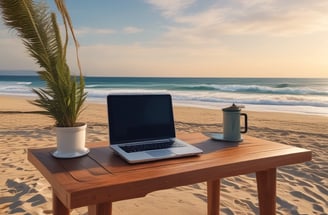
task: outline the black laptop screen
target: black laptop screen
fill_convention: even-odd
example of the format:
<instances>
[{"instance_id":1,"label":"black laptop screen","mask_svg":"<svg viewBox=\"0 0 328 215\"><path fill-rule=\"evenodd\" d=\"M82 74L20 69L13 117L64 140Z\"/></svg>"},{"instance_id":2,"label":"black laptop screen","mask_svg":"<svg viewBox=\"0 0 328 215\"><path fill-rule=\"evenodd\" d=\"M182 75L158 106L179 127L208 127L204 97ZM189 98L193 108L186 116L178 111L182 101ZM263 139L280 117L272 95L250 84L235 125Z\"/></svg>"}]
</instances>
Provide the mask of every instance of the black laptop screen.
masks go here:
<instances>
[{"instance_id":1,"label":"black laptop screen","mask_svg":"<svg viewBox=\"0 0 328 215\"><path fill-rule=\"evenodd\" d=\"M162 95L148 94L146 95L108 95L107 98L110 140L111 144L116 144L128 142L142 141L149 140L170 138L175 137L175 132L171 95Z\"/></svg>"}]
</instances>

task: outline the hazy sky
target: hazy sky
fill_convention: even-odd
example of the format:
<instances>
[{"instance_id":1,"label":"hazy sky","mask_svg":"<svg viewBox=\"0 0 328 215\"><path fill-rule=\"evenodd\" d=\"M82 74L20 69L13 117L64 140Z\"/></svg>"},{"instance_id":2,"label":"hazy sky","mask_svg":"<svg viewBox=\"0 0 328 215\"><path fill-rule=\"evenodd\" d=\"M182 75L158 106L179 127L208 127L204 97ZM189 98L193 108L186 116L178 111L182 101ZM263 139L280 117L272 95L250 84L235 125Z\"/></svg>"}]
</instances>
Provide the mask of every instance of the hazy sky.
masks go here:
<instances>
[{"instance_id":1,"label":"hazy sky","mask_svg":"<svg viewBox=\"0 0 328 215\"><path fill-rule=\"evenodd\" d=\"M93 1L83 0L66 0L80 44L80 56L84 74L89 75L124 76L138 76L227 77L328 77L328 0L169 0L97 0ZM27 55L25 50L13 32L10 32L0 23L0 69L39 69ZM69 55L71 70L76 70L74 53L72 50ZM54 7L52 0L46 0L50 5Z\"/></svg>"}]
</instances>

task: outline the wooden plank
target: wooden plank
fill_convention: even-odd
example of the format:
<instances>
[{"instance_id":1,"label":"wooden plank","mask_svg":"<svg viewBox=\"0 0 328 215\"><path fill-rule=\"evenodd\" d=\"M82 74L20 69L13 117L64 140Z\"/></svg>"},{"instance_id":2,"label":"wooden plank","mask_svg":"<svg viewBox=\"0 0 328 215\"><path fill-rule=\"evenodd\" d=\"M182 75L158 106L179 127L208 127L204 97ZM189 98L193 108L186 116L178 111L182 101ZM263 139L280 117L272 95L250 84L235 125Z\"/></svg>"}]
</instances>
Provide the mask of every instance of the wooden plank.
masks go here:
<instances>
[{"instance_id":1,"label":"wooden plank","mask_svg":"<svg viewBox=\"0 0 328 215\"><path fill-rule=\"evenodd\" d=\"M198 162L205 160L216 159L221 156L222 153L229 151L233 151L232 157L248 154L255 154L255 152L261 153L265 150L268 150L268 145L270 150L280 149L284 147L288 148L291 146L273 143L266 143L269 145L254 142L253 140L249 140L245 137L245 141L240 144L236 143L217 141L210 140L210 139L203 135L199 134L196 137L194 133L190 135L186 135L187 139L194 140L189 142L204 150L204 154L200 156L196 156L184 158L158 161L147 163L129 165L121 158L117 155L108 147L108 143L104 142L102 143L106 146L98 147L90 152L89 156L97 161L101 165L110 172L114 173L118 173L128 171L133 171L141 169L150 168L155 168L163 166L174 165L183 163ZM195 142L196 139L199 142ZM185 136L182 137L184 140ZM193 139L189 139L192 137Z\"/></svg>"},{"instance_id":2,"label":"wooden plank","mask_svg":"<svg viewBox=\"0 0 328 215\"><path fill-rule=\"evenodd\" d=\"M66 208L57 196L53 193L53 214L56 215L68 215L70 214L70 210Z\"/></svg>"},{"instance_id":3,"label":"wooden plank","mask_svg":"<svg viewBox=\"0 0 328 215\"><path fill-rule=\"evenodd\" d=\"M124 172L134 171L138 170L143 169L155 168L163 166L174 165L183 163L198 162L200 157L196 156L178 159L174 159L155 161L146 163L134 164L129 164L116 154L110 149L106 146L105 147L101 147L91 150L91 151L89 155L92 159L96 160L101 166L109 172L116 174Z\"/></svg>"},{"instance_id":4,"label":"wooden plank","mask_svg":"<svg viewBox=\"0 0 328 215\"><path fill-rule=\"evenodd\" d=\"M220 180L214 180L212 181L207 181L207 214L210 215L219 215L220 213Z\"/></svg>"},{"instance_id":5,"label":"wooden plank","mask_svg":"<svg viewBox=\"0 0 328 215\"><path fill-rule=\"evenodd\" d=\"M88 215L111 215L112 213L112 203L110 202L106 202L104 203L100 203L96 205L92 205L88 206Z\"/></svg>"},{"instance_id":6,"label":"wooden plank","mask_svg":"<svg viewBox=\"0 0 328 215\"><path fill-rule=\"evenodd\" d=\"M60 166L57 159L53 157L50 153L54 151L54 148L46 148L44 149L28 149L28 159L40 172L47 180L51 185L54 193L56 191L56 195L64 205L68 206L70 201L70 196L67 190L67 186L77 183L75 179L71 177L71 175L67 173L65 169Z\"/></svg>"},{"instance_id":7,"label":"wooden plank","mask_svg":"<svg viewBox=\"0 0 328 215\"><path fill-rule=\"evenodd\" d=\"M166 161L138 165L127 165L126 162L123 168L129 170L125 171L113 172L119 177L129 173L130 171L137 174L132 180L138 179L138 175L143 178L147 177L147 174L143 175L141 173L149 173L153 171L161 173L162 175L175 174L175 172L181 172L191 171L195 169L202 169L212 167L232 165L245 167L246 171L251 168L257 169L262 165L261 169L265 169L271 166L276 166L290 164L310 160L311 157L309 151L289 146L279 147L283 149L268 150L257 147L253 147L246 146L245 151L241 146L237 149L229 151L222 151L218 154L212 155L203 155L198 158L192 158L174 159L174 162ZM240 174L237 170L236 173L229 172L229 174ZM102 165L109 165L102 162L98 162ZM169 164L174 164L172 165L162 165L162 163ZM104 168L111 168L111 166L104 166ZM153 177L153 174L148 174L149 177ZM189 160L195 161L190 163ZM127 169L131 166L131 170ZM160 167L161 171L157 171ZM174 171L171 173L167 171ZM121 160L120 158L115 158Z\"/></svg>"},{"instance_id":8,"label":"wooden plank","mask_svg":"<svg viewBox=\"0 0 328 215\"><path fill-rule=\"evenodd\" d=\"M130 165L114 154L108 147L108 143L105 142L94 144L97 147L91 147L91 151L88 157L79 158L71 162L65 162L65 160L57 161L49 157L45 150L29 150L29 159L36 166L52 185L59 194L57 195L67 207L72 208L103 202L111 202L130 198L141 197L152 191L205 181L212 181L224 177L255 172L263 171L270 168L275 168L282 165L287 165L307 161L311 159L311 152L308 150L245 136L243 142L239 144L235 144L224 142L217 142L210 140L202 134L187 134L180 138L205 149L205 153L198 157L192 157L175 159L141 164ZM45 167L50 165L49 170Z\"/></svg>"},{"instance_id":9,"label":"wooden plank","mask_svg":"<svg viewBox=\"0 0 328 215\"><path fill-rule=\"evenodd\" d=\"M106 181L91 183L88 184L90 188L84 187L86 191L77 192L76 199L78 201L82 201L93 195L97 195L98 198L104 198L103 201L116 201L129 198L141 197L152 191L200 182L208 180L212 180L233 175L245 174L251 172L255 172L259 170L263 170L269 167L275 166L275 163L280 162L281 156L274 159L269 157L265 159L232 163L228 165L212 166L213 161L206 165L195 163L197 164L187 164L150 169L139 170L134 172L122 173L118 175L111 181ZM288 163L296 161L291 157L291 161L285 159ZM104 189L106 182L108 187ZM182 182L181 178L185 178ZM88 201L92 201L91 197Z\"/></svg>"},{"instance_id":10,"label":"wooden plank","mask_svg":"<svg viewBox=\"0 0 328 215\"><path fill-rule=\"evenodd\" d=\"M267 170L258 172L256 174L257 182L258 194L259 202L260 214L263 215L275 215L276 213L276 168L272 168Z\"/></svg>"},{"instance_id":11,"label":"wooden plank","mask_svg":"<svg viewBox=\"0 0 328 215\"><path fill-rule=\"evenodd\" d=\"M61 166L77 181L82 182L86 182L92 180L96 180L100 176L107 176L112 174L104 168L94 159L88 156L83 157L71 159L59 159L58 161ZM92 152L95 149L91 149Z\"/></svg>"},{"instance_id":12,"label":"wooden plank","mask_svg":"<svg viewBox=\"0 0 328 215\"><path fill-rule=\"evenodd\" d=\"M201 169L199 168L195 171L182 171L191 167L177 167L173 170L161 168L157 171L145 172L139 172L122 175L116 178L116 182L112 182L113 184L104 187L105 181L94 184L90 184L90 189L72 194L72 198L76 200L74 204L81 205L83 201L90 202L94 201L94 196L105 201L115 201L132 198L141 197L151 192L158 190L170 188L183 185L191 184L208 180L212 180L232 175L231 170L234 169L233 174L246 173L250 173L248 165L244 165L239 169L238 165L229 165L225 166ZM152 179L144 176L152 175ZM102 184L102 186L97 187L97 184ZM168 171L172 171L172 174L168 174ZM166 176L162 173L166 171ZM189 164L193 167L195 165ZM140 177L141 174L144 177ZM185 180L181 180L182 177Z\"/></svg>"}]
</instances>

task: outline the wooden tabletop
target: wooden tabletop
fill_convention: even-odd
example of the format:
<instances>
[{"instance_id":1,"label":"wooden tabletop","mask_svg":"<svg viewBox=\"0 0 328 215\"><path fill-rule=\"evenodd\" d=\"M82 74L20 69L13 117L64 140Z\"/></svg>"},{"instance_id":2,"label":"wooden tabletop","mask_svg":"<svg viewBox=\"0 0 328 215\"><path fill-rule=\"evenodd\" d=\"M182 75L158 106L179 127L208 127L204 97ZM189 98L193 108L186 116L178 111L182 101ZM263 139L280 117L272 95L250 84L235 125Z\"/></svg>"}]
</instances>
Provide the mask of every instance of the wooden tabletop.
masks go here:
<instances>
[{"instance_id":1,"label":"wooden tabletop","mask_svg":"<svg viewBox=\"0 0 328 215\"><path fill-rule=\"evenodd\" d=\"M78 207L96 204L100 202L109 202L145 196L148 193L159 190L206 181L219 179L225 177L256 172L291 164L299 163L311 160L311 151L300 148L268 141L244 135L244 141L239 143L213 141L200 133L178 135L178 137L202 149L205 152L199 156L174 159L138 164L128 164L113 152L108 146L108 142L89 143L90 153L86 156L80 158L68 159L56 159L50 154L56 149L52 148L32 149L28 149L28 159L43 175L48 180L52 187L55 194L67 208L73 209Z\"/></svg>"}]
</instances>

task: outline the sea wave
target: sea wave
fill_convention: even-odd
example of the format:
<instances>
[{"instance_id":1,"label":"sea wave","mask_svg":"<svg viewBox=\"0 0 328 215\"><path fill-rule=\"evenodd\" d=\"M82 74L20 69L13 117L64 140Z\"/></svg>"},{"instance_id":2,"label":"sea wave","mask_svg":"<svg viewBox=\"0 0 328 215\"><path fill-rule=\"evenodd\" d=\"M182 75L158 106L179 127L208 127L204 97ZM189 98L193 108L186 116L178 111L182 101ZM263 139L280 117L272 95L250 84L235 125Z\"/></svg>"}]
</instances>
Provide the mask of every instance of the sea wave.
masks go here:
<instances>
[{"instance_id":1,"label":"sea wave","mask_svg":"<svg viewBox=\"0 0 328 215\"><path fill-rule=\"evenodd\" d=\"M25 85L0 85L0 93L12 94L16 94L18 93L22 94L31 92L32 91L30 87Z\"/></svg>"},{"instance_id":2,"label":"sea wave","mask_svg":"<svg viewBox=\"0 0 328 215\"><path fill-rule=\"evenodd\" d=\"M31 85L33 83L31 82L16 82L17 85Z\"/></svg>"},{"instance_id":3,"label":"sea wave","mask_svg":"<svg viewBox=\"0 0 328 215\"><path fill-rule=\"evenodd\" d=\"M88 88L93 89L91 88L98 89L107 88L112 87L108 84L86 84L85 87Z\"/></svg>"},{"instance_id":4,"label":"sea wave","mask_svg":"<svg viewBox=\"0 0 328 215\"><path fill-rule=\"evenodd\" d=\"M284 83L280 84L275 85L276 88L283 88L290 87L290 84Z\"/></svg>"},{"instance_id":5,"label":"sea wave","mask_svg":"<svg viewBox=\"0 0 328 215\"><path fill-rule=\"evenodd\" d=\"M237 103L247 105L247 104L258 105L270 105L293 106L303 106L324 107L328 107L328 98L320 96L267 96L263 97L262 95L251 95L247 96L236 93L234 94L225 93L209 94L194 94L192 95L179 92L173 92L174 97L175 101L188 102L188 101L193 102L216 103Z\"/></svg>"},{"instance_id":6,"label":"sea wave","mask_svg":"<svg viewBox=\"0 0 328 215\"><path fill-rule=\"evenodd\" d=\"M143 88L131 89L122 88L114 89L101 89L97 88L99 89L86 89L87 93L88 93L88 97L93 98L103 99L106 98L107 95L112 93L115 94L127 94L138 93L142 94L151 93L169 93L169 91L165 90L144 89Z\"/></svg>"},{"instance_id":7,"label":"sea wave","mask_svg":"<svg viewBox=\"0 0 328 215\"><path fill-rule=\"evenodd\" d=\"M267 110L278 109L288 111L293 110L296 112L307 112L318 113L328 115L328 84L328 79L323 81L317 80L311 82L311 80L296 80L246 79L248 80L240 79L180 79L143 78L125 79L113 79L94 78L86 82L87 100L106 103L106 96L110 93L168 93L172 95L174 104L194 105L198 106L219 108L224 107L233 103L241 104L247 107L258 108L257 110ZM32 92L32 88L43 87L42 83L35 78L30 83L30 79L22 78L18 79L10 80L1 79L0 84L0 95L9 95L32 96L37 97Z\"/></svg>"},{"instance_id":8,"label":"sea wave","mask_svg":"<svg viewBox=\"0 0 328 215\"><path fill-rule=\"evenodd\" d=\"M264 86L258 85L225 85L205 84L201 84L197 85L182 85L171 88L174 90L178 90L201 91L212 91L231 92L248 93L271 94L279 94L284 95L288 94L295 95L328 95L328 91L324 91L310 88L307 87L303 88L291 87L287 87L290 85L286 84L282 84L275 87Z\"/></svg>"},{"instance_id":9,"label":"sea wave","mask_svg":"<svg viewBox=\"0 0 328 215\"><path fill-rule=\"evenodd\" d=\"M106 96L110 93L168 93L172 95L174 101L180 103L202 103L206 104L233 103L233 102L247 105L247 104L258 105L270 105L293 106L303 106L324 107L328 107L328 97L321 96L303 95L266 95L264 96L260 94L243 94L236 92L231 93L229 92L220 92L198 91L193 92L170 90L164 90L144 89L140 88L138 89L91 89L87 90L88 94L88 97L96 99L105 101Z\"/></svg>"}]
</instances>

